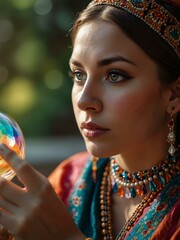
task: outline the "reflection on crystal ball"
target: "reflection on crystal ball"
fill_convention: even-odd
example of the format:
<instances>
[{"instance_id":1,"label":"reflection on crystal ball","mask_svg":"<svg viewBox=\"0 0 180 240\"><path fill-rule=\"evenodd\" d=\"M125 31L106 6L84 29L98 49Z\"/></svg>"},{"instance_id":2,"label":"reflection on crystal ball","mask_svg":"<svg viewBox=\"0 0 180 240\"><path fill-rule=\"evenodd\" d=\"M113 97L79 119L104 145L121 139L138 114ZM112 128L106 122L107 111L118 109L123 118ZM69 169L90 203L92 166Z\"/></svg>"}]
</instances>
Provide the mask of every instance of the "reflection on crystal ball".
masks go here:
<instances>
[{"instance_id":1,"label":"reflection on crystal ball","mask_svg":"<svg viewBox=\"0 0 180 240\"><path fill-rule=\"evenodd\" d=\"M17 123L10 117L2 113L0 113L0 143L3 143L15 152L23 159L25 158L25 143L23 135L21 130ZM5 160L0 155L0 176L10 180L15 176L15 172L13 170Z\"/></svg>"}]
</instances>

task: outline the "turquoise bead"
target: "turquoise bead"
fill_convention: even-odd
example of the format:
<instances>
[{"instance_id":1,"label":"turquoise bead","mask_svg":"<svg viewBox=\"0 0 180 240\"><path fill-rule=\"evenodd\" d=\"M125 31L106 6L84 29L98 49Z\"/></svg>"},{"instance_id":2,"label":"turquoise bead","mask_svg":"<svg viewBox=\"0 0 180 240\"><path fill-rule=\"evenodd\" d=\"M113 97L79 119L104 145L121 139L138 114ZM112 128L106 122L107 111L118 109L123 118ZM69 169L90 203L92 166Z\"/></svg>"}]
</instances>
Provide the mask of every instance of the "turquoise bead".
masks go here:
<instances>
[{"instance_id":1,"label":"turquoise bead","mask_svg":"<svg viewBox=\"0 0 180 240\"><path fill-rule=\"evenodd\" d=\"M149 182L149 187L152 192L154 192L155 191L157 187L155 183L152 181Z\"/></svg>"},{"instance_id":2,"label":"turquoise bead","mask_svg":"<svg viewBox=\"0 0 180 240\"><path fill-rule=\"evenodd\" d=\"M136 192L134 188L130 188L130 193L132 198L135 198L136 196Z\"/></svg>"},{"instance_id":3,"label":"turquoise bead","mask_svg":"<svg viewBox=\"0 0 180 240\"><path fill-rule=\"evenodd\" d=\"M122 176L125 180L129 180L128 173L125 171L122 172Z\"/></svg>"},{"instance_id":4,"label":"turquoise bead","mask_svg":"<svg viewBox=\"0 0 180 240\"><path fill-rule=\"evenodd\" d=\"M161 176L158 177L158 178L161 184L165 184L165 179Z\"/></svg>"},{"instance_id":5,"label":"turquoise bead","mask_svg":"<svg viewBox=\"0 0 180 240\"><path fill-rule=\"evenodd\" d=\"M179 38L178 31L176 29L172 29L170 32L170 35L176 40L180 39Z\"/></svg>"},{"instance_id":6,"label":"turquoise bead","mask_svg":"<svg viewBox=\"0 0 180 240\"><path fill-rule=\"evenodd\" d=\"M118 192L118 186L116 182L113 184L113 192L116 193Z\"/></svg>"}]
</instances>

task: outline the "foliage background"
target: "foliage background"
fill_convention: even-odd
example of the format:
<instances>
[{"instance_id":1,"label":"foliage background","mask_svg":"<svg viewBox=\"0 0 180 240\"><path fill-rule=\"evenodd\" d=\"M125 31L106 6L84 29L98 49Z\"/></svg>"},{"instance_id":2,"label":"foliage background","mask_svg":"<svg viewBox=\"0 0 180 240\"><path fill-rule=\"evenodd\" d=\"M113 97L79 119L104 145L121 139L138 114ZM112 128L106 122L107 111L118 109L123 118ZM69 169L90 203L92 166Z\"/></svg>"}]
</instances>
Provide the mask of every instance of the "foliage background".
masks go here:
<instances>
[{"instance_id":1,"label":"foliage background","mask_svg":"<svg viewBox=\"0 0 180 240\"><path fill-rule=\"evenodd\" d=\"M75 123L71 105L71 90L72 84L68 74L68 62L71 52L69 46L70 42L67 36L76 15L80 11L87 5L89 1L69 0L1 0L0 3L0 111L7 113L17 121L26 137L62 136L70 134L76 134L77 128Z\"/></svg>"}]
</instances>

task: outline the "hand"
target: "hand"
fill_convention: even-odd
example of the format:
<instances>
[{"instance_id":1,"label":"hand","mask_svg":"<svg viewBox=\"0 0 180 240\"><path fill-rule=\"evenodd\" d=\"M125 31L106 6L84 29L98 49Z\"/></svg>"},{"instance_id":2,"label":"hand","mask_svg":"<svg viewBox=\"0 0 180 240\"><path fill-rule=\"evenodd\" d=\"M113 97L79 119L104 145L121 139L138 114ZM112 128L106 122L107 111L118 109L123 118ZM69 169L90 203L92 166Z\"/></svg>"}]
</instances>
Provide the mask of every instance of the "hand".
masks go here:
<instances>
[{"instance_id":1,"label":"hand","mask_svg":"<svg viewBox=\"0 0 180 240\"><path fill-rule=\"evenodd\" d=\"M0 223L18 240L72 240L80 240L86 239L76 226L72 218L65 205L57 195L48 181L47 178L38 172L26 161L19 158L16 153L11 150L4 145L0 143L0 154L9 164L14 170L24 186L23 188L1 177L0 180Z\"/></svg>"}]
</instances>

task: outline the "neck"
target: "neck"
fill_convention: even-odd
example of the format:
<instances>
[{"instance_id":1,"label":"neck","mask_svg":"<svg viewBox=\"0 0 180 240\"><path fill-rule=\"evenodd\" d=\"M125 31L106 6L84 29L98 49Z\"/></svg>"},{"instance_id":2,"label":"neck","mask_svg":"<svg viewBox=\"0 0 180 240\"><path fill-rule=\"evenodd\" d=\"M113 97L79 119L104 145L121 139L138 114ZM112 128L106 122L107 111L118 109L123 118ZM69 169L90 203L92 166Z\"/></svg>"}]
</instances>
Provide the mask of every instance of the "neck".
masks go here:
<instances>
[{"instance_id":1,"label":"neck","mask_svg":"<svg viewBox=\"0 0 180 240\"><path fill-rule=\"evenodd\" d=\"M115 156L117 162L121 168L128 172L137 172L143 170L147 170L156 165L160 162L166 158L168 151L168 144L165 142L161 141L156 141L142 145L141 143L138 147L137 145L127 151L123 152L122 153Z\"/></svg>"}]
</instances>

